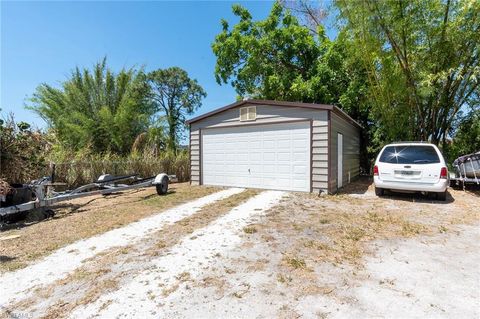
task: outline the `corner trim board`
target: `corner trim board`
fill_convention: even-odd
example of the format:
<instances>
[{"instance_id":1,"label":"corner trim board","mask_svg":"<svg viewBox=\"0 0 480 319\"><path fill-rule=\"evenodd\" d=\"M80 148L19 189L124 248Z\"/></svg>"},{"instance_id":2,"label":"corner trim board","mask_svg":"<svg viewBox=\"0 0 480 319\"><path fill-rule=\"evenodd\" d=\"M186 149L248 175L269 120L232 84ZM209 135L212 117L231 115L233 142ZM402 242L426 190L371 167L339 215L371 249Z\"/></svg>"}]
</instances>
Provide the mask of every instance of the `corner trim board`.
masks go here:
<instances>
[{"instance_id":1,"label":"corner trim board","mask_svg":"<svg viewBox=\"0 0 480 319\"><path fill-rule=\"evenodd\" d=\"M331 138L332 140L331 131L331 122L332 118L331 116L331 112L329 109L327 116L327 120L328 126L327 130L328 134L327 145L327 156L328 160L327 168L328 166L327 173L327 193L331 193L331 173Z\"/></svg>"},{"instance_id":2,"label":"corner trim board","mask_svg":"<svg viewBox=\"0 0 480 319\"><path fill-rule=\"evenodd\" d=\"M202 129L199 129L199 185L203 185L203 164L202 147L202 142L203 138L202 133Z\"/></svg>"}]
</instances>

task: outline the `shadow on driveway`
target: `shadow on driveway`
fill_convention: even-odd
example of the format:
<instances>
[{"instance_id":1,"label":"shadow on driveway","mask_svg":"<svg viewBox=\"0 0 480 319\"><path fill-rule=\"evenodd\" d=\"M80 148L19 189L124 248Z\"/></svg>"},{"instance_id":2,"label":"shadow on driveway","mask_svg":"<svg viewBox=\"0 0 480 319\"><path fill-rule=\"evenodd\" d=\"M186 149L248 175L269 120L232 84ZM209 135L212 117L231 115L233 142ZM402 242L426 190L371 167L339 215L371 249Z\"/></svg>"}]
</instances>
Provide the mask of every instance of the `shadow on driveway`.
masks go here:
<instances>
[{"instance_id":1,"label":"shadow on driveway","mask_svg":"<svg viewBox=\"0 0 480 319\"><path fill-rule=\"evenodd\" d=\"M447 191L447 197L445 201L441 201L436 199L436 195L434 194L410 193L405 193L390 191L387 190L385 194L382 198L388 198L396 200L412 202L413 201L425 203L438 204L449 204L454 202L455 200L450 191ZM373 177L369 176L361 176L356 180L346 185L338 194L359 195L364 195L368 193L366 192L371 192L371 195L374 196L374 192ZM480 196L480 189L478 190L469 191L469 193L475 194L476 196Z\"/></svg>"}]
</instances>

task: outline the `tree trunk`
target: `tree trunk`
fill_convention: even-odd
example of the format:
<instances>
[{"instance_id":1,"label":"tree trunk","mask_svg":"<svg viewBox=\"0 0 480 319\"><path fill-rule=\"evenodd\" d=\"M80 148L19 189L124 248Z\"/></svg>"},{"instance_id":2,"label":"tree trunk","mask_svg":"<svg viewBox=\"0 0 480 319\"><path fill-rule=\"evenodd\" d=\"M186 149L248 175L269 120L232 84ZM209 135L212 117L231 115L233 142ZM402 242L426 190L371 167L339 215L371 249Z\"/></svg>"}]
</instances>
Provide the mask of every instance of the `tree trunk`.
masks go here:
<instances>
[{"instance_id":1,"label":"tree trunk","mask_svg":"<svg viewBox=\"0 0 480 319\"><path fill-rule=\"evenodd\" d=\"M169 136L167 144L167 150L172 153L175 154L177 153L176 133L176 126L174 122L169 118L168 122L169 128Z\"/></svg>"}]
</instances>

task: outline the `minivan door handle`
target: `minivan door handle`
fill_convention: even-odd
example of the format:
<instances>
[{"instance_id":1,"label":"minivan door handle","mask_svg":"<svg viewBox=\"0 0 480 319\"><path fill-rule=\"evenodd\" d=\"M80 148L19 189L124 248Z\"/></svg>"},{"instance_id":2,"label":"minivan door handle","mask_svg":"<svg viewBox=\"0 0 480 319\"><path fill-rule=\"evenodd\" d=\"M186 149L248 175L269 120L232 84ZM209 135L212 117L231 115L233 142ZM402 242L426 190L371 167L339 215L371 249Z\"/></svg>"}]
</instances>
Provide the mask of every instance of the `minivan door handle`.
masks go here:
<instances>
[{"instance_id":1,"label":"minivan door handle","mask_svg":"<svg viewBox=\"0 0 480 319\"><path fill-rule=\"evenodd\" d=\"M406 166L403 167L405 168L411 168L411 166L410 165L406 165Z\"/></svg>"}]
</instances>

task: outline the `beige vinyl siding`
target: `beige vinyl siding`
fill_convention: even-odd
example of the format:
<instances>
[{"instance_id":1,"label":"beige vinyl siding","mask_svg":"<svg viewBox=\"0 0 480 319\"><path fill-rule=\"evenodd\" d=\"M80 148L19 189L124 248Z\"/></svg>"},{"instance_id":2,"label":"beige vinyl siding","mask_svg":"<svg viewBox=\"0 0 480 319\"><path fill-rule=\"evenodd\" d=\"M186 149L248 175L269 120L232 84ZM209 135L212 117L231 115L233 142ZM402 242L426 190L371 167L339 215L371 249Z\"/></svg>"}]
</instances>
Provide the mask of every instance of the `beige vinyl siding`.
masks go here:
<instances>
[{"instance_id":1,"label":"beige vinyl siding","mask_svg":"<svg viewBox=\"0 0 480 319\"><path fill-rule=\"evenodd\" d=\"M263 124L272 124L285 122L302 121L311 121L312 126L311 129L312 144L311 153L311 184L313 192L328 191L328 111L315 109L286 106L262 105L256 105L257 116L256 121L240 122L239 117L239 107L226 110L220 113L214 114L191 124L191 146L192 184L201 183L201 163L200 158L201 150L201 146L199 130L202 129L237 126Z\"/></svg>"},{"instance_id":2,"label":"beige vinyl siding","mask_svg":"<svg viewBox=\"0 0 480 319\"><path fill-rule=\"evenodd\" d=\"M243 125L268 124L273 124L276 122L311 120L311 119L327 122L327 110L322 110L294 107L277 106L267 105L256 105L257 116L256 120L241 122L239 120L239 107L226 110L190 124L193 130L200 128L208 128L223 127ZM247 105L241 107L249 106Z\"/></svg>"},{"instance_id":3,"label":"beige vinyl siding","mask_svg":"<svg viewBox=\"0 0 480 319\"><path fill-rule=\"evenodd\" d=\"M190 180L192 185L200 185L200 129L190 130L190 160L191 172L191 176Z\"/></svg>"},{"instance_id":4,"label":"beige vinyl siding","mask_svg":"<svg viewBox=\"0 0 480 319\"><path fill-rule=\"evenodd\" d=\"M326 192L328 191L328 111L321 111L323 119L314 119L312 122L312 164L311 162L312 170L312 191L316 193L321 191Z\"/></svg>"},{"instance_id":5,"label":"beige vinyl siding","mask_svg":"<svg viewBox=\"0 0 480 319\"><path fill-rule=\"evenodd\" d=\"M337 139L338 133L343 134L343 184L345 185L355 178L359 176L360 156L360 129L335 113L331 111L330 152L330 170L329 189L331 193L335 193L338 189L337 184L337 168L338 164L337 159Z\"/></svg>"}]
</instances>

